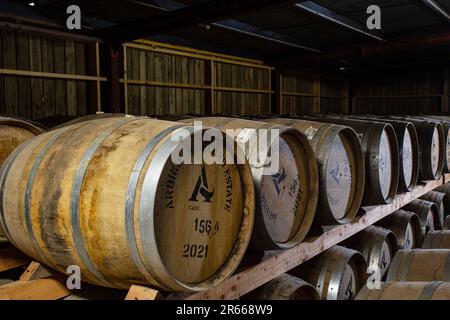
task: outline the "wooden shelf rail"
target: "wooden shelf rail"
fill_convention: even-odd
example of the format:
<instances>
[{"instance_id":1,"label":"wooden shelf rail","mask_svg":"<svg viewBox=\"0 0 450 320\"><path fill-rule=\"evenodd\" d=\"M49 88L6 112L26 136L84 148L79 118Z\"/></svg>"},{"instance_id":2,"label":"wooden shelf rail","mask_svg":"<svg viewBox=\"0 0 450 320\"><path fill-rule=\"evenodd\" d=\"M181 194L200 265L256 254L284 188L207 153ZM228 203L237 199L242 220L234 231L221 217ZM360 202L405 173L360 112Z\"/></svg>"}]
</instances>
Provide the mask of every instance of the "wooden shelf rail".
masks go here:
<instances>
[{"instance_id":1,"label":"wooden shelf rail","mask_svg":"<svg viewBox=\"0 0 450 320\"><path fill-rule=\"evenodd\" d=\"M445 175L441 179L434 181L429 181L417 187L411 192L397 195L392 204L378 206L361 208L366 213L351 223L343 225L331 227L318 237L311 238L289 250L266 252L266 256L263 261L240 272L234 275L216 287L184 297L186 299L192 300L215 299L225 299L227 300L236 299L294 268L364 229L396 211L405 205L450 180L450 175Z\"/></svg>"}]
</instances>

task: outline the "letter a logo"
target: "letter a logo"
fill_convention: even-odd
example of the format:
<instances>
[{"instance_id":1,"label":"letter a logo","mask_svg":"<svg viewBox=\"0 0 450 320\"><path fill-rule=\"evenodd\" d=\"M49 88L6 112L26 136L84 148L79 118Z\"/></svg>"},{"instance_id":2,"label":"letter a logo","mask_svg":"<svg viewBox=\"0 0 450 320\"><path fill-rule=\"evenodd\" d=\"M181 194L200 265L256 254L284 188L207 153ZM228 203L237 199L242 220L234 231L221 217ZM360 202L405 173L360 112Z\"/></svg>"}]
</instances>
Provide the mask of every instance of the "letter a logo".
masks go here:
<instances>
[{"instance_id":1,"label":"letter a logo","mask_svg":"<svg viewBox=\"0 0 450 320\"><path fill-rule=\"evenodd\" d=\"M208 191L208 183L206 174L205 167L203 166L195 187L191 197L189 200L190 201L198 202L197 197L199 193L203 196L204 200L204 202L209 203L211 202L211 198L213 197L214 193L214 187L212 191Z\"/></svg>"},{"instance_id":2,"label":"letter a logo","mask_svg":"<svg viewBox=\"0 0 450 320\"><path fill-rule=\"evenodd\" d=\"M279 196L280 196L281 190L281 186L284 182L286 180L287 176L286 172L284 168L280 168L281 171L277 173L272 176L272 180L273 182L278 195Z\"/></svg>"}]
</instances>

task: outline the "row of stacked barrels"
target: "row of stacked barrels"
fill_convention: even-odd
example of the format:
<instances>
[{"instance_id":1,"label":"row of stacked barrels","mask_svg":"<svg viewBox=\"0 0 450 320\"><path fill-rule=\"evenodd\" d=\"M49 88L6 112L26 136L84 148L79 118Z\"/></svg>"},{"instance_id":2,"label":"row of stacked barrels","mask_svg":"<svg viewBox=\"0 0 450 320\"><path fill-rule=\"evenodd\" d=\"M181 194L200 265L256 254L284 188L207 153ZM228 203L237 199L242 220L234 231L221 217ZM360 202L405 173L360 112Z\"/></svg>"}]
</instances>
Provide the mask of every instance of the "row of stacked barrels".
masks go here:
<instances>
[{"instance_id":1,"label":"row of stacked barrels","mask_svg":"<svg viewBox=\"0 0 450 320\"><path fill-rule=\"evenodd\" d=\"M101 115L77 120L47 132L37 126L31 137L14 150L3 163L0 172L0 222L2 234L18 249L56 270L65 273L68 266L76 265L80 267L84 281L112 288L128 288L132 284L149 285L167 291L199 291L215 286L230 276L238 266L248 248L259 251L292 248L303 241L312 228L348 223L361 213L360 207L391 203L397 192L412 191L419 180L439 179L444 169L448 172L448 123L446 119L430 120L423 118L390 118L326 116L259 119L212 117L197 118L189 117L167 120L117 115ZM408 247L428 231L438 229L443 225L443 215L431 213L443 203L433 206L429 200L418 200L385 224L406 223L412 227L408 235L394 236L402 226L393 226L391 231L372 227L305 264L292 272L314 284L322 298L353 297L365 280L367 266L377 266L384 262L380 277L384 277L390 261L384 253L394 254L398 245ZM250 128L258 133L264 130L278 133L279 166L276 173L267 175L260 164L236 161L242 151L236 136L214 152L234 158L234 163L219 164L208 162L201 156L198 163L178 163L172 157L174 152L183 158L196 158L195 151L211 151L211 139L196 146L190 138L204 135L209 127L211 136L228 137L227 130L239 130L245 134ZM345 293L336 286L346 281L327 269L339 265L343 277L353 283ZM256 134L256 140L249 139L249 160L257 151L263 135ZM262 158L269 159L273 145ZM320 264L326 265L324 272L318 272ZM377 243L368 249L365 243ZM422 234L416 235L418 225ZM204 127L195 126L198 120Z\"/></svg>"},{"instance_id":2,"label":"row of stacked barrels","mask_svg":"<svg viewBox=\"0 0 450 320\"><path fill-rule=\"evenodd\" d=\"M390 300L405 299L409 300L450 299L450 217L450 182L428 193L378 222L300 266L260 287L244 298L307 300L348 300L352 299L367 300L389 299Z\"/></svg>"}]
</instances>

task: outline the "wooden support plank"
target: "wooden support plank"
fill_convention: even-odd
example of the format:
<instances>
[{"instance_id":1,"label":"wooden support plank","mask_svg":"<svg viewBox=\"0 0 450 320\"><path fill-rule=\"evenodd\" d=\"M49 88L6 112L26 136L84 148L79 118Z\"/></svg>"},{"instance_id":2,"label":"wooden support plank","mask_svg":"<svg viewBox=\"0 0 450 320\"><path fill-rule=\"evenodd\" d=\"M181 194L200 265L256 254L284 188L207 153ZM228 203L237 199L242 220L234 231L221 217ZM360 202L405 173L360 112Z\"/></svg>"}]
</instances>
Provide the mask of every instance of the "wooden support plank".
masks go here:
<instances>
[{"instance_id":1,"label":"wooden support plank","mask_svg":"<svg viewBox=\"0 0 450 320\"><path fill-rule=\"evenodd\" d=\"M4 78L5 96L5 111L7 115L13 116L18 115L19 108L17 77L11 77L9 76ZM3 62L5 67L7 68L16 69L16 33L9 31L3 31Z\"/></svg>"},{"instance_id":2,"label":"wooden support plank","mask_svg":"<svg viewBox=\"0 0 450 320\"><path fill-rule=\"evenodd\" d=\"M31 119L32 115L31 85L31 79L24 77L18 77L18 86L20 89L20 93L18 98L19 106L19 116L27 119ZM29 40L28 35L21 33L17 33L16 39L17 59L17 68L21 70L30 70L30 63Z\"/></svg>"},{"instance_id":3,"label":"wooden support plank","mask_svg":"<svg viewBox=\"0 0 450 320\"><path fill-rule=\"evenodd\" d=\"M63 298L71 294L71 291L66 286L64 280L57 278L46 278L44 279L40 279L29 281L24 281L20 280L1 286L0 287L0 300L55 300Z\"/></svg>"},{"instance_id":4,"label":"wooden support plank","mask_svg":"<svg viewBox=\"0 0 450 320\"><path fill-rule=\"evenodd\" d=\"M155 81L154 53L152 52L146 52L147 62L147 81ZM148 103L147 114L150 115L154 115L156 114L155 103L155 88L150 86L147 86Z\"/></svg>"},{"instance_id":5,"label":"wooden support plank","mask_svg":"<svg viewBox=\"0 0 450 320\"><path fill-rule=\"evenodd\" d=\"M106 65L105 74L108 80L106 86L102 86L102 100L104 104L104 111L114 113L127 112L126 86L121 87L119 80L126 69L126 63L120 63L124 61L127 61L124 47L113 43L105 43L101 51L102 53L101 60Z\"/></svg>"},{"instance_id":6,"label":"wooden support plank","mask_svg":"<svg viewBox=\"0 0 450 320\"><path fill-rule=\"evenodd\" d=\"M155 63L154 67L155 71L155 81L161 82L162 80L162 55L158 54L155 54L155 59L154 63ZM155 89L155 104L156 114L161 115L163 114L162 90L162 89L158 87L156 88Z\"/></svg>"},{"instance_id":7,"label":"wooden support plank","mask_svg":"<svg viewBox=\"0 0 450 320\"><path fill-rule=\"evenodd\" d=\"M44 101L44 113L45 117L53 116L56 114L55 89L55 83L53 79L43 79ZM54 58L53 43L52 39L48 38L42 38L42 72L54 73Z\"/></svg>"},{"instance_id":8,"label":"wooden support plank","mask_svg":"<svg viewBox=\"0 0 450 320\"><path fill-rule=\"evenodd\" d=\"M77 112L78 116L82 116L87 114L88 112L87 84L83 81L76 81L77 103ZM76 74L81 75L86 75L87 68L86 65L86 46L84 43L76 42L75 45L75 54Z\"/></svg>"},{"instance_id":9,"label":"wooden support plank","mask_svg":"<svg viewBox=\"0 0 450 320\"><path fill-rule=\"evenodd\" d=\"M214 102L214 85L215 81L214 68L214 62L211 60L205 62L204 73L205 77L204 84L210 86L210 90L206 91L205 94L205 115L211 115L215 111Z\"/></svg>"},{"instance_id":10,"label":"wooden support plank","mask_svg":"<svg viewBox=\"0 0 450 320\"><path fill-rule=\"evenodd\" d=\"M183 79L182 62L183 57L177 56L171 56L170 63L173 68L173 80L178 83L183 83ZM172 104L170 104L170 113L179 115L183 114L183 90L179 89L175 89L173 92L175 93L175 104L174 108L172 108Z\"/></svg>"},{"instance_id":11,"label":"wooden support plank","mask_svg":"<svg viewBox=\"0 0 450 320\"><path fill-rule=\"evenodd\" d=\"M32 119L37 120L42 119L45 115L45 100L44 93L43 82L41 78L31 78L32 105ZM42 61L41 38L36 36L30 36L29 48L30 50L30 66L32 71L37 72L42 72Z\"/></svg>"},{"instance_id":12,"label":"wooden support plank","mask_svg":"<svg viewBox=\"0 0 450 320\"><path fill-rule=\"evenodd\" d=\"M191 89L186 91L188 91L188 105L187 112L193 114L197 113L196 112L195 107L195 91ZM195 72L194 67L195 69L195 63L193 59L188 59L188 84L190 84L190 85L195 83Z\"/></svg>"},{"instance_id":13,"label":"wooden support plank","mask_svg":"<svg viewBox=\"0 0 450 320\"><path fill-rule=\"evenodd\" d=\"M67 115L67 87L65 81L61 79L57 79L55 82L55 115ZM61 74L65 73L65 44L64 40L58 39L53 39L54 72Z\"/></svg>"},{"instance_id":14,"label":"wooden support plank","mask_svg":"<svg viewBox=\"0 0 450 320\"><path fill-rule=\"evenodd\" d=\"M313 113L320 113L321 111L321 81L320 77L314 77L313 88L313 92L314 96L313 101Z\"/></svg>"},{"instance_id":15,"label":"wooden support plank","mask_svg":"<svg viewBox=\"0 0 450 320\"><path fill-rule=\"evenodd\" d=\"M126 297L125 296L125 300L156 300L161 299L161 294L157 290L147 287L139 285L132 285L129 290Z\"/></svg>"},{"instance_id":16,"label":"wooden support plank","mask_svg":"<svg viewBox=\"0 0 450 320\"><path fill-rule=\"evenodd\" d=\"M280 71L278 70L274 70L276 71L271 71L271 74L270 89L274 91L271 97L271 108L270 112L273 114L281 114L282 110L282 93L283 89L282 84L282 75Z\"/></svg>"},{"instance_id":17,"label":"wooden support plank","mask_svg":"<svg viewBox=\"0 0 450 320\"><path fill-rule=\"evenodd\" d=\"M99 89L100 82L96 81L94 81L87 83L87 114L94 114L98 111L101 111L99 100L100 96L100 87ZM86 43L86 71L88 75L99 76L98 55L98 43L96 42Z\"/></svg>"},{"instance_id":18,"label":"wooden support plank","mask_svg":"<svg viewBox=\"0 0 450 320\"><path fill-rule=\"evenodd\" d=\"M35 261L32 261L27 268L22 274L20 277L20 280L25 281L29 281L39 279L47 278L53 275L53 273L50 269L39 262Z\"/></svg>"},{"instance_id":19,"label":"wooden support plank","mask_svg":"<svg viewBox=\"0 0 450 320\"><path fill-rule=\"evenodd\" d=\"M67 90L67 110L69 116L77 116L77 101L76 82L71 80L66 82ZM66 41L65 44L66 71L66 73L71 74L76 74L75 49L75 43L72 41Z\"/></svg>"},{"instance_id":20,"label":"wooden support plank","mask_svg":"<svg viewBox=\"0 0 450 320\"><path fill-rule=\"evenodd\" d=\"M9 270L26 265L30 262L30 258L25 255L15 248L8 244L2 244L0 247L0 272Z\"/></svg>"},{"instance_id":21,"label":"wooden support plank","mask_svg":"<svg viewBox=\"0 0 450 320\"><path fill-rule=\"evenodd\" d=\"M306 239L306 241L291 249L280 251L267 252L265 259L259 264L249 267L243 271L236 274L219 285L211 289L190 295L187 299L236 299L288 271L296 267L302 263L316 256L322 252L348 238L394 212L413 200L416 199L439 186L443 183L443 178L435 181L430 181L416 187L414 191L397 195L392 204L363 208L365 214L359 217L353 222L343 225L333 227L317 237Z\"/></svg>"},{"instance_id":22,"label":"wooden support plank","mask_svg":"<svg viewBox=\"0 0 450 320\"><path fill-rule=\"evenodd\" d=\"M140 51L139 52L139 80L147 81L147 71L146 52L142 50ZM145 86L141 86L140 89L140 107L139 114L144 116L148 114L147 112L148 110L147 92L147 88Z\"/></svg>"},{"instance_id":23,"label":"wooden support plank","mask_svg":"<svg viewBox=\"0 0 450 320\"><path fill-rule=\"evenodd\" d=\"M187 84L189 84L189 74L188 63L188 59L184 57L182 57L181 63L182 83ZM189 91L183 88L182 93L182 113L185 114L189 113Z\"/></svg>"}]
</instances>

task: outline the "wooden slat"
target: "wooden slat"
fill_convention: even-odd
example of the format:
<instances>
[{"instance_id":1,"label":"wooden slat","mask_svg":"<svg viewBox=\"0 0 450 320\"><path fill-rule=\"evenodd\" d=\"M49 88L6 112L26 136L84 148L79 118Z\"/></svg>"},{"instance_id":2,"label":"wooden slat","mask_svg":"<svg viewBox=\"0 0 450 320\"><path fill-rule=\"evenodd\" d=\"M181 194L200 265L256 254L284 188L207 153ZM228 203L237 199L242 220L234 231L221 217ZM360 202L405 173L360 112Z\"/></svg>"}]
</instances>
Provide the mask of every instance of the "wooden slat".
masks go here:
<instances>
[{"instance_id":1,"label":"wooden slat","mask_svg":"<svg viewBox=\"0 0 450 320\"><path fill-rule=\"evenodd\" d=\"M66 82L67 102L67 111L69 116L77 116L77 101L76 82L71 80ZM76 74L75 51L75 46L74 42L70 41L66 41L65 44L66 71L66 73L71 74Z\"/></svg>"},{"instance_id":2,"label":"wooden slat","mask_svg":"<svg viewBox=\"0 0 450 320\"><path fill-rule=\"evenodd\" d=\"M39 279L30 281L24 281L20 280L15 282L0 286L0 300L55 300L63 298L71 294L71 291L67 289L65 282L60 279L52 278L47 278L43 279Z\"/></svg>"},{"instance_id":3,"label":"wooden slat","mask_svg":"<svg viewBox=\"0 0 450 320\"><path fill-rule=\"evenodd\" d=\"M318 237L308 239L304 242L291 249L282 251L275 251L268 254L266 259L260 263L232 276L232 277L212 289L190 295L187 299L236 299L288 271L296 267L302 263L316 256L322 252L348 238L392 213L405 205L415 199L434 189L443 183L443 178L439 179L440 180L427 182L425 185L417 186L415 190L408 193L398 195L392 204L373 207L363 208L366 212L365 215L361 216L351 223L339 226L333 227Z\"/></svg>"},{"instance_id":4,"label":"wooden slat","mask_svg":"<svg viewBox=\"0 0 450 320\"><path fill-rule=\"evenodd\" d=\"M87 93L87 83L83 81L76 81L77 101L77 115L80 116L86 115L88 110ZM75 56L76 70L76 74L81 75L86 75L86 44L78 42L75 45Z\"/></svg>"},{"instance_id":5,"label":"wooden slat","mask_svg":"<svg viewBox=\"0 0 450 320\"><path fill-rule=\"evenodd\" d=\"M67 115L67 89L65 81L61 79L57 79L55 82L55 115ZM54 39L53 42L54 72L60 74L64 74L66 69L65 64L65 44L64 40Z\"/></svg>"},{"instance_id":6,"label":"wooden slat","mask_svg":"<svg viewBox=\"0 0 450 320\"><path fill-rule=\"evenodd\" d=\"M126 298L125 296L125 300L156 300L161 298L161 296L159 292L158 291L151 288L139 285L132 285L128 292Z\"/></svg>"},{"instance_id":7,"label":"wooden slat","mask_svg":"<svg viewBox=\"0 0 450 320\"><path fill-rule=\"evenodd\" d=\"M4 76L0 76L0 113L4 114L6 113L5 100L5 93L4 80ZM3 33L0 32L0 68L2 68L4 67L3 58L3 41L4 43L3 37L4 39Z\"/></svg>"},{"instance_id":8,"label":"wooden slat","mask_svg":"<svg viewBox=\"0 0 450 320\"><path fill-rule=\"evenodd\" d=\"M47 278L53 275L53 273L50 269L39 262L35 261L32 261L26 269L21 275L19 280L26 281L30 281L40 279Z\"/></svg>"},{"instance_id":9,"label":"wooden slat","mask_svg":"<svg viewBox=\"0 0 450 320\"><path fill-rule=\"evenodd\" d=\"M56 111L55 92L55 83L53 79L43 79L44 101L44 114L46 117L50 116L54 116ZM54 60L53 43L51 39L47 38L42 38L42 71L45 72L50 73L54 72Z\"/></svg>"},{"instance_id":10,"label":"wooden slat","mask_svg":"<svg viewBox=\"0 0 450 320\"><path fill-rule=\"evenodd\" d=\"M32 119L38 120L45 116L45 99L44 94L43 83L42 79L38 78L31 78L32 105ZM30 36L29 48L30 54L30 66L32 71L37 72L42 72L42 57L41 42L41 38L36 36Z\"/></svg>"},{"instance_id":11,"label":"wooden slat","mask_svg":"<svg viewBox=\"0 0 450 320\"><path fill-rule=\"evenodd\" d=\"M146 56L146 52L141 50L139 53L139 80L143 81L147 80L147 69ZM147 88L143 86L140 89L140 107L139 114L142 115L147 115L148 109L147 92Z\"/></svg>"},{"instance_id":12,"label":"wooden slat","mask_svg":"<svg viewBox=\"0 0 450 320\"><path fill-rule=\"evenodd\" d=\"M31 119L32 115L31 82L30 78L18 77L18 86L20 89L20 93L18 98L19 106L19 116L27 119ZM29 70L30 68L29 38L27 34L18 33L16 37L17 59L17 68L21 70ZM1 69L4 66L0 66Z\"/></svg>"},{"instance_id":13,"label":"wooden slat","mask_svg":"<svg viewBox=\"0 0 450 320\"><path fill-rule=\"evenodd\" d=\"M18 115L19 108L18 95L17 77L11 77L9 76L4 78L5 98L5 110L6 114L11 116ZM3 31L3 61L6 68L16 69L16 33L9 31Z\"/></svg>"}]
</instances>

